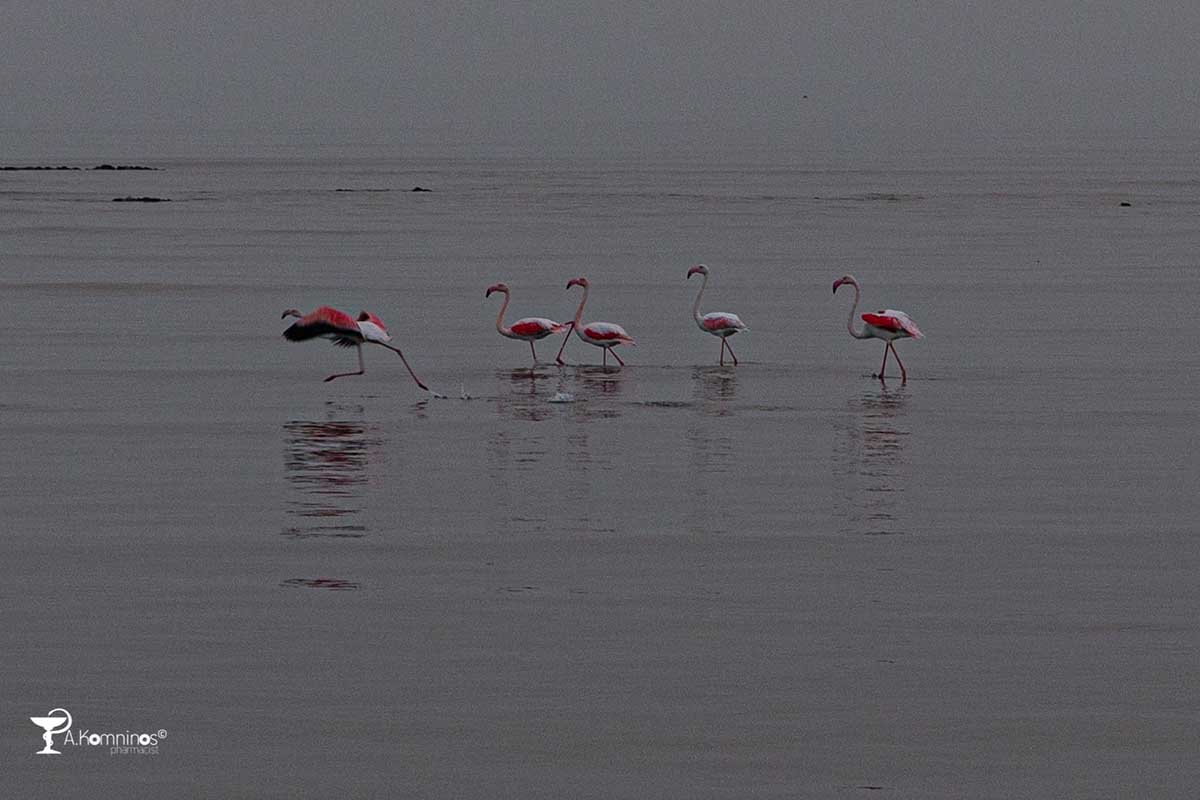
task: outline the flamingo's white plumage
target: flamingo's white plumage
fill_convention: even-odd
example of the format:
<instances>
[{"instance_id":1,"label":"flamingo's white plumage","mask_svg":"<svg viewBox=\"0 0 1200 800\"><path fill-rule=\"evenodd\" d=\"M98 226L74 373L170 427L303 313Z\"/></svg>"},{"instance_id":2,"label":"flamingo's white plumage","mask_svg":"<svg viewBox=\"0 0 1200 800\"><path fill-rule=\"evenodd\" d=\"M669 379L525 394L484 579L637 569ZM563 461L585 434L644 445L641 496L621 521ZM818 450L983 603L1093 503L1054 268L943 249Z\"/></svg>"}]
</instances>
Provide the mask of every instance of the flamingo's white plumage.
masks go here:
<instances>
[{"instance_id":1,"label":"flamingo's white plumage","mask_svg":"<svg viewBox=\"0 0 1200 800\"><path fill-rule=\"evenodd\" d=\"M727 340L730 336L748 329L736 314L725 312L711 312L701 316L700 309L700 302L706 288L709 274L709 269L702 263L689 269L687 275L688 280L693 274L699 274L703 276L703 280L693 308L693 316L700 330L721 338L720 365L724 364L723 357L727 348L735 366L739 363Z\"/></svg>"},{"instance_id":2,"label":"flamingo's white plumage","mask_svg":"<svg viewBox=\"0 0 1200 800\"><path fill-rule=\"evenodd\" d=\"M636 341L619 325L607 322L598 322L582 323L582 314L588 298L589 283L586 277L571 279L565 287L582 286L583 294L575 316L571 325L573 331L583 341L602 348L604 353L603 364L607 364L606 357L608 352L616 346L623 344L636 345ZM555 361L560 365L564 363L561 357L566 344L565 338ZM617 353L613 352L614 356L622 366L626 365Z\"/></svg>"},{"instance_id":3,"label":"flamingo's white plumage","mask_svg":"<svg viewBox=\"0 0 1200 800\"><path fill-rule=\"evenodd\" d=\"M878 377L883 381L889 351L894 355L902 371L902 383L906 383L907 377L906 370L893 344L894 340L902 338L924 338L922 333L906 312L889 309L861 315L864 324L862 328L856 330L854 326L854 318L860 299L860 287L854 276L846 275L832 283L834 294L841 285L848 284L854 287L855 295L848 319L847 326L850 333L854 338L863 339L875 338L885 341L885 353Z\"/></svg>"},{"instance_id":4,"label":"flamingo's white plumage","mask_svg":"<svg viewBox=\"0 0 1200 800\"><path fill-rule=\"evenodd\" d=\"M508 326L504 325L503 319L510 300L510 288L504 283L497 283L486 289L485 298L496 292L504 293L504 300L497 315L496 325L498 332L505 337L529 342L533 359L534 367L538 364L534 342L550 335L566 331L570 326L547 318L529 317L520 319Z\"/></svg>"}]
</instances>

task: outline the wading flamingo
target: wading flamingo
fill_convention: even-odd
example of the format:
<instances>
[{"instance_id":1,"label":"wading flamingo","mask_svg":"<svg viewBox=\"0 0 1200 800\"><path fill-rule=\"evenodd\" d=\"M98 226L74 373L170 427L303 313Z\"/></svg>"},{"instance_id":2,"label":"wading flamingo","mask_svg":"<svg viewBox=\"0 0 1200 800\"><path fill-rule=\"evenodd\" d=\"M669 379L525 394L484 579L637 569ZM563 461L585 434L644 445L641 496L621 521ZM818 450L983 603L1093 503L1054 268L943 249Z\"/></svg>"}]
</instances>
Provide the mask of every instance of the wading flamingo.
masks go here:
<instances>
[{"instance_id":1,"label":"wading flamingo","mask_svg":"<svg viewBox=\"0 0 1200 800\"><path fill-rule=\"evenodd\" d=\"M923 334L905 312L889 309L861 315L865 325L857 332L854 327L854 315L860 301L860 291L859 284L853 276L847 275L833 282L833 292L836 293L839 287L844 284L853 285L855 293L854 302L849 314L847 326L850 333L853 337L860 339L876 338L886 342L883 362L878 377L882 382L889 352L893 354L902 371L902 383L906 383L907 375L903 364L894 348L893 341L900 338L923 338Z\"/></svg>"},{"instance_id":2,"label":"wading flamingo","mask_svg":"<svg viewBox=\"0 0 1200 800\"><path fill-rule=\"evenodd\" d=\"M571 325L573 331L583 341L602 348L604 352L603 363L606 367L606 356L610 349L621 344L637 345L635 341L621 326L606 322L590 322L585 325L581 321L584 308L588 297L589 283L585 276L568 281L566 290L577 285L583 287L583 295ZM564 339L555 361L560 365L565 364L561 357L569 336ZM614 356L622 366L626 365L615 351Z\"/></svg>"},{"instance_id":3,"label":"wading flamingo","mask_svg":"<svg viewBox=\"0 0 1200 800\"><path fill-rule=\"evenodd\" d=\"M721 338L720 365L724 364L723 357L727 348L736 367L738 361L727 341L729 337L741 331L748 329L736 314L724 312L711 312L702 316L699 311L701 299L704 293L708 281L709 269L702 264L690 268L687 274L688 279L695 274L700 274L704 277L693 308L693 316L700 330Z\"/></svg>"},{"instance_id":4,"label":"wading flamingo","mask_svg":"<svg viewBox=\"0 0 1200 800\"><path fill-rule=\"evenodd\" d=\"M510 289L505 283L498 283L489 287L486 291L485 298L496 292L502 292L505 298L500 308L496 322L497 331L505 337L529 342L533 359L533 364L536 368L538 364L534 342L550 335L555 334L568 330L569 325L544 318L531 317L519 319L510 326L505 326L502 321L510 300Z\"/></svg>"},{"instance_id":5,"label":"wading flamingo","mask_svg":"<svg viewBox=\"0 0 1200 800\"><path fill-rule=\"evenodd\" d=\"M422 390L431 391L415 374L400 350L386 343L391 339L382 320L373 314L362 310L356 320L346 313L328 306L323 306L304 316L296 308L283 311L281 318L298 317L297 321L284 331L283 336L290 341L304 341L315 338L331 339L335 345L342 347L355 347L358 351L359 371L333 374L323 380L327 382L340 377L361 375L365 372L362 354L362 344L374 343L396 352L400 357L413 379Z\"/></svg>"}]
</instances>

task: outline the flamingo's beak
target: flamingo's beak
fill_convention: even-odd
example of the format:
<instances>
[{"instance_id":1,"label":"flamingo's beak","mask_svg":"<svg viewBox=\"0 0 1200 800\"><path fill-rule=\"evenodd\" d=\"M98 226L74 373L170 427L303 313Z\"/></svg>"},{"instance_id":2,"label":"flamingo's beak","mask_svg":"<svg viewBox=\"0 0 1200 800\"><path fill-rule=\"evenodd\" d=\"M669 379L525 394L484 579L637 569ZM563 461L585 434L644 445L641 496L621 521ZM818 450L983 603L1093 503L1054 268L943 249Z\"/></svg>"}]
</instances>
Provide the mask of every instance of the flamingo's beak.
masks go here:
<instances>
[{"instance_id":1,"label":"flamingo's beak","mask_svg":"<svg viewBox=\"0 0 1200 800\"><path fill-rule=\"evenodd\" d=\"M835 294L837 290L843 283L843 279L838 279L833 284L832 290Z\"/></svg>"}]
</instances>

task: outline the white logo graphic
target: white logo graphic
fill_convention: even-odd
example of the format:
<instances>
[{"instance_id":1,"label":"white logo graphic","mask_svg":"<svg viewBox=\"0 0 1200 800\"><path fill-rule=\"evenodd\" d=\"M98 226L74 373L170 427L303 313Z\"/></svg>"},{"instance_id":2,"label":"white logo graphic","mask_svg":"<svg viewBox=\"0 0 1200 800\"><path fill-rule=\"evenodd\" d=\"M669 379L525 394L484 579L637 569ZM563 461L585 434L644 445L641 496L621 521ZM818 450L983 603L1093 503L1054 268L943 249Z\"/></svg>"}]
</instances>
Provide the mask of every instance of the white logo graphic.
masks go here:
<instances>
[{"instance_id":1,"label":"white logo graphic","mask_svg":"<svg viewBox=\"0 0 1200 800\"><path fill-rule=\"evenodd\" d=\"M160 729L153 733L126 730L122 732L94 732L81 728L71 730L73 722L72 715L64 708L55 708L42 717L30 717L32 722L44 730L43 738L45 745L37 754L61 754L54 746L53 735L64 734L59 746L66 748L82 748L92 750L102 750L107 748L109 755L158 755L160 742L169 735L166 729Z\"/></svg>"},{"instance_id":2,"label":"white logo graphic","mask_svg":"<svg viewBox=\"0 0 1200 800\"><path fill-rule=\"evenodd\" d=\"M42 717L30 717L33 723L44 729L43 739L46 746L36 754L62 754L57 750L53 749L53 734L68 732L73 721L69 712L61 708L55 708Z\"/></svg>"}]
</instances>

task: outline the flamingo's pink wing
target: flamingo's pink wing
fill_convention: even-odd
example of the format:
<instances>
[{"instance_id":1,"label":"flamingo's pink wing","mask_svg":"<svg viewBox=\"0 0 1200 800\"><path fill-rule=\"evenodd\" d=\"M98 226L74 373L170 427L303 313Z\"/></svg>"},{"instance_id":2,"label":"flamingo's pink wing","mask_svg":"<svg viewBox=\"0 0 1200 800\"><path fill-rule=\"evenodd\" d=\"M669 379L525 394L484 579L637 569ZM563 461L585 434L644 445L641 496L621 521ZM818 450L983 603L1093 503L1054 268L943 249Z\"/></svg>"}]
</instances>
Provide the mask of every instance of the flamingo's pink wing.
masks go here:
<instances>
[{"instance_id":1,"label":"flamingo's pink wing","mask_svg":"<svg viewBox=\"0 0 1200 800\"><path fill-rule=\"evenodd\" d=\"M567 327L552 320L541 318L523 318L513 323L511 329L514 334L522 336L536 336L559 332Z\"/></svg>"},{"instance_id":2,"label":"flamingo's pink wing","mask_svg":"<svg viewBox=\"0 0 1200 800\"><path fill-rule=\"evenodd\" d=\"M889 309L879 312L862 314L862 319L867 323L876 327L898 333L903 332L914 338L923 338L923 334L906 312Z\"/></svg>"},{"instance_id":3,"label":"flamingo's pink wing","mask_svg":"<svg viewBox=\"0 0 1200 800\"><path fill-rule=\"evenodd\" d=\"M876 313L865 313L861 315L863 320L868 324L886 330L898 332L904 330L898 318L886 314L882 312Z\"/></svg>"},{"instance_id":4,"label":"flamingo's pink wing","mask_svg":"<svg viewBox=\"0 0 1200 800\"><path fill-rule=\"evenodd\" d=\"M633 339L621 326L610 323L597 322L589 324L583 328L583 332L586 337L598 341L619 341L629 343L634 343Z\"/></svg>"},{"instance_id":5,"label":"flamingo's pink wing","mask_svg":"<svg viewBox=\"0 0 1200 800\"><path fill-rule=\"evenodd\" d=\"M705 330L712 331L719 331L732 328L737 329L741 329L745 327L740 318L733 314L729 314L721 312L713 312L705 315L702 319L702 324Z\"/></svg>"},{"instance_id":6,"label":"flamingo's pink wing","mask_svg":"<svg viewBox=\"0 0 1200 800\"><path fill-rule=\"evenodd\" d=\"M362 340L361 332L355 320L348 314L332 307L322 306L303 317L284 331L284 337L291 341L302 341L322 336L334 338L337 343L344 343L339 339L345 339L347 344L352 344Z\"/></svg>"}]
</instances>

